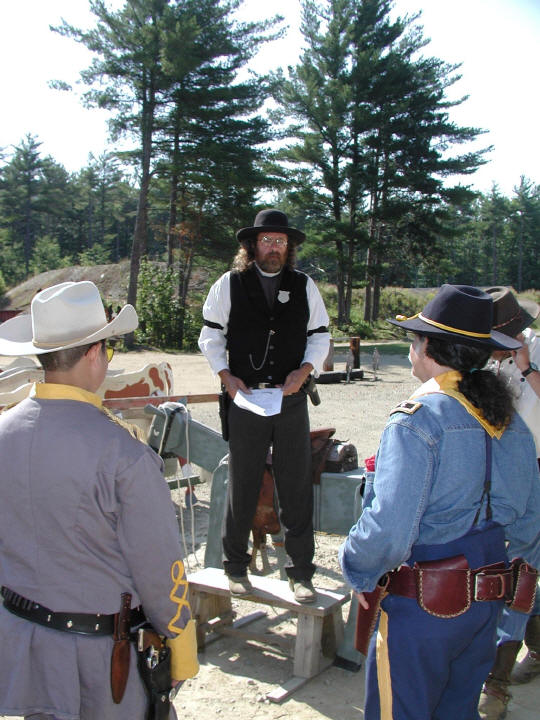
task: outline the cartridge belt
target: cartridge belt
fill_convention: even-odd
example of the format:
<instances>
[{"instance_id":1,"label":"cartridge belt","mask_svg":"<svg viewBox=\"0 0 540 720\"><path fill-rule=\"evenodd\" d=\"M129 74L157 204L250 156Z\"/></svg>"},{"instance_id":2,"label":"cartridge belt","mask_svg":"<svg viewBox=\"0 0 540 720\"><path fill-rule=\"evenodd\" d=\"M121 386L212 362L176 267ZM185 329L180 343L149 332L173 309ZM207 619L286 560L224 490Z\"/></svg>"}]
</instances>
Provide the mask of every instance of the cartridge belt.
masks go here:
<instances>
[{"instance_id":1,"label":"cartridge belt","mask_svg":"<svg viewBox=\"0 0 540 720\"><path fill-rule=\"evenodd\" d=\"M118 614L107 614L67 613L54 612L38 603L24 597L6 587L1 587L1 594L4 599L4 607L10 612L20 617L40 625L65 632L96 636L112 635L114 631L114 624ZM145 615L141 605L131 610L130 623L132 627L138 626L146 620Z\"/></svg>"},{"instance_id":2,"label":"cartridge belt","mask_svg":"<svg viewBox=\"0 0 540 720\"><path fill-rule=\"evenodd\" d=\"M514 559L509 566L501 562L473 569L469 568L464 556L461 555L436 561L418 562L412 567L405 565L387 575L385 589L387 593L416 599L421 607L429 613L439 617L454 617L468 610L472 602L504 601L511 609L526 613L531 611L534 601L536 585L537 571L520 558Z\"/></svg>"}]
</instances>

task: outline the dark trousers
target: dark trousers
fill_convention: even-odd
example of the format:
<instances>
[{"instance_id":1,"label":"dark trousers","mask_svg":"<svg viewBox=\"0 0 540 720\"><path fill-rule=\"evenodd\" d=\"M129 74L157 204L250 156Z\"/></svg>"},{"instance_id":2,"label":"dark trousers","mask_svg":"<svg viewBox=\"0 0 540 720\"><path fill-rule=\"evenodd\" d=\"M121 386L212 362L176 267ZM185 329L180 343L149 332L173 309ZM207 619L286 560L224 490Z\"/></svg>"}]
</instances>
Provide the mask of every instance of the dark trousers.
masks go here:
<instances>
[{"instance_id":1,"label":"dark trousers","mask_svg":"<svg viewBox=\"0 0 540 720\"><path fill-rule=\"evenodd\" d=\"M289 578L309 580L314 574L313 501L309 423L306 394L301 393L283 398L281 413L268 418L256 415L231 403L229 411L229 476L227 505L223 528L224 569L227 574L235 576L245 576L251 558L247 551L249 536L256 509L268 451L272 444L273 469L280 509L280 519L285 535L285 548L289 561L285 569Z\"/></svg>"}]
</instances>

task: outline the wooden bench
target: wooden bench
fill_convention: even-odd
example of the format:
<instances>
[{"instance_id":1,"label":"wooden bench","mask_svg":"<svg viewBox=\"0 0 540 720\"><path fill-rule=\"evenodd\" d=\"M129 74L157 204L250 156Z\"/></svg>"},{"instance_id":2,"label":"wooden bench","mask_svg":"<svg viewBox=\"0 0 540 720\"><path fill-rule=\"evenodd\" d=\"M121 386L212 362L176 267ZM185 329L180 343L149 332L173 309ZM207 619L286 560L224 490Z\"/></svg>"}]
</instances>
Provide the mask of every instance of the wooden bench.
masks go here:
<instances>
[{"instance_id":1,"label":"wooden bench","mask_svg":"<svg viewBox=\"0 0 540 720\"><path fill-rule=\"evenodd\" d=\"M188 576L191 608L197 623L197 638L199 650L203 650L207 642L206 637L210 631L243 639L278 645L294 652L293 677L286 683L267 694L268 699L274 702L281 702L299 687L333 663L338 648L343 639L344 630L341 607L350 599L350 595L317 589L317 601L311 604L303 604L296 602L287 582L262 576L249 575L254 589L252 594L240 597L244 601L279 607L297 615L296 639L292 642L273 634L270 641L268 633L258 633L239 629L245 624L264 616L265 612L258 612L234 622L228 580L223 570L209 567Z\"/></svg>"}]
</instances>

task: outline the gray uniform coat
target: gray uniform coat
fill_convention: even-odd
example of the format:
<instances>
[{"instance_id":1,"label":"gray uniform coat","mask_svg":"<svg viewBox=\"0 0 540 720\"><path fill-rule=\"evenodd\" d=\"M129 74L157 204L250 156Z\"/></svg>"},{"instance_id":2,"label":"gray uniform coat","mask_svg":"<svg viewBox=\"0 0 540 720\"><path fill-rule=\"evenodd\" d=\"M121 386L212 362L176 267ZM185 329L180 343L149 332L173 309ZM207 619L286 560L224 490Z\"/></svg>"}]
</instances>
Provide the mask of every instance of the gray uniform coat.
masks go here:
<instances>
[{"instance_id":1,"label":"gray uniform coat","mask_svg":"<svg viewBox=\"0 0 540 720\"><path fill-rule=\"evenodd\" d=\"M169 636L177 635L190 619L190 610L178 587L181 552L178 529L169 491L161 472L162 459L105 415L96 396L71 388L80 395L78 400L29 398L0 416L0 584L57 612L102 613L111 614L119 611L121 592L132 593L132 607L143 604L145 612L158 631ZM13 615L0 605L0 714L23 715L43 711L63 720L143 719L146 703L133 649L127 690L120 706L112 703L110 685L110 661L113 638L85 636L49 629Z\"/></svg>"}]
</instances>

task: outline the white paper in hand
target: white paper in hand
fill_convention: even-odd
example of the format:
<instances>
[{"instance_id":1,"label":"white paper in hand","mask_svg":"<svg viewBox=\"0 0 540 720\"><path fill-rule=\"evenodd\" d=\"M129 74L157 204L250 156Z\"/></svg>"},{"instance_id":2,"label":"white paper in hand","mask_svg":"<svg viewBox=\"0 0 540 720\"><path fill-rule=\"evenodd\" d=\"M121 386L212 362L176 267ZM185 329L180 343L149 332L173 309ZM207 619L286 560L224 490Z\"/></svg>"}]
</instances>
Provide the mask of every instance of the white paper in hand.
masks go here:
<instances>
[{"instance_id":1,"label":"white paper in hand","mask_svg":"<svg viewBox=\"0 0 540 720\"><path fill-rule=\"evenodd\" d=\"M254 389L249 395L238 390L234 398L234 402L237 406L259 415L267 417L280 413L282 404L283 392L281 388L268 388L266 389Z\"/></svg>"}]
</instances>

